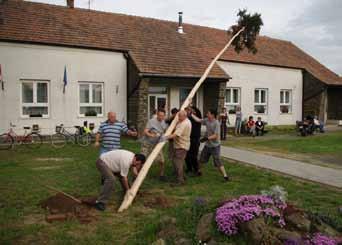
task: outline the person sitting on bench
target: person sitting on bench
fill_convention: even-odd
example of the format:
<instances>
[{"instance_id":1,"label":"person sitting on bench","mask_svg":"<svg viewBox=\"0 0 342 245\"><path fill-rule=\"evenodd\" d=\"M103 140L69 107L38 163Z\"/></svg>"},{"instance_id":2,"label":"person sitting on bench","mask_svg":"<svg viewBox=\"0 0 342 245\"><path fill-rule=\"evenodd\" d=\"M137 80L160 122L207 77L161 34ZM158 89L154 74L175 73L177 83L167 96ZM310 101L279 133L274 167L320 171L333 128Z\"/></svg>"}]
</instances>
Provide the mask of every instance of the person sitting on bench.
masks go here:
<instances>
[{"instance_id":1,"label":"person sitting on bench","mask_svg":"<svg viewBox=\"0 0 342 245\"><path fill-rule=\"evenodd\" d=\"M317 116L315 116L314 119L314 126L315 130L318 129L320 129L318 130L322 133L326 132L324 130L324 124L321 120L320 122Z\"/></svg>"},{"instance_id":2,"label":"person sitting on bench","mask_svg":"<svg viewBox=\"0 0 342 245\"><path fill-rule=\"evenodd\" d=\"M248 121L246 125L246 128L247 134L252 134L253 137L255 137L255 123L253 119L253 116L250 116Z\"/></svg>"},{"instance_id":3,"label":"person sitting on bench","mask_svg":"<svg viewBox=\"0 0 342 245\"><path fill-rule=\"evenodd\" d=\"M255 127L256 135L259 136L259 133L261 137L264 133L264 129L265 125L263 121L262 122L261 117L258 117L256 122L255 123Z\"/></svg>"}]
</instances>

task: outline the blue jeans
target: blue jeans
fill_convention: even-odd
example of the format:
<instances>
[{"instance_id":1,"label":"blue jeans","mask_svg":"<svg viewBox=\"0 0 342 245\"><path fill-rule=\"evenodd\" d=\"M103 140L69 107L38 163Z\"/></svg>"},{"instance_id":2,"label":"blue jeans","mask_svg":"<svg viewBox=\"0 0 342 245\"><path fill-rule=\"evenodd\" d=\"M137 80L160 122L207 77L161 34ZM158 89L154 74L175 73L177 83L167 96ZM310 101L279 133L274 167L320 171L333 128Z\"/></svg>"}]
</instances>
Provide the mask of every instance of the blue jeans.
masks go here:
<instances>
[{"instance_id":1,"label":"blue jeans","mask_svg":"<svg viewBox=\"0 0 342 245\"><path fill-rule=\"evenodd\" d=\"M241 129L242 123L241 119L236 119L235 124L235 134L240 134L241 133Z\"/></svg>"}]
</instances>

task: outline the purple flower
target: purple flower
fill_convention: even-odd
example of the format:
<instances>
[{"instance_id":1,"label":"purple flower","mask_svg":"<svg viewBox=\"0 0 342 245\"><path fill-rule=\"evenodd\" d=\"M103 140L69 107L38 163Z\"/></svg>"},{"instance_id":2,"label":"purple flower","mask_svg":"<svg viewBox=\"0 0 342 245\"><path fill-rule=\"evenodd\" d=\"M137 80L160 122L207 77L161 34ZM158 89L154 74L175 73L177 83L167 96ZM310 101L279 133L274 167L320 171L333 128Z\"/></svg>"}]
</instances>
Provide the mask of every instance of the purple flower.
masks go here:
<instances>
[{"instance_id":1,"label":"purple flower","mask_svg":"<svg viewBox=\"0 0 342 245\"><path fill-rule=\"evenodd\" d=\"M285 223L280 211L287 205L285 203L275 202L270 196L262 195L245 195L233 200L224 203L216 212L216 220L219 230L227 235L232 235L238 233L238 224L249 221L262 214L270 217L279 219L279 225L284 227Z\"/></svg>"},{"instance_id":2,"label":"purple flower","mask_svg":"<svg viewBox=\"0 0 342 245\"><path fill-rule=\"evenodd\" d=\"M194 204L200 206L204 206L208 203L207 202L203 197L198 197L194 200Z\"/></svg>"},{"instance_id":3,"label":"purple flower","mask_svg":"<svg viewBox=\"0 0 342 245\"><path fill-rule=\"evenodd\" d=\"M296 239L289 239L285 241L284 244L285 245L300 245L301 243L301 241Z\"/></svg>"},{"instance_id":4,"label":"purple flower","mask_svg":"<svg viewBox=\"0 0 342 245\"><path fill-rule=\"evenodd\" d=\"M337 245L337 241L334 239L319 233L316 233L312 239L310 241L312 245Z\"/></svg>"},{"instance_id":5,"label":"purple flower","mask_svg":"<svg viewBox=\"0 0 342 245\"><path fill-rule=\"evenodd\" d=\"M284 227L286 225L285 222L285 221L283 217L281 217L278 222L280 226L280 227Z\"/></svg>"}]
</instances>

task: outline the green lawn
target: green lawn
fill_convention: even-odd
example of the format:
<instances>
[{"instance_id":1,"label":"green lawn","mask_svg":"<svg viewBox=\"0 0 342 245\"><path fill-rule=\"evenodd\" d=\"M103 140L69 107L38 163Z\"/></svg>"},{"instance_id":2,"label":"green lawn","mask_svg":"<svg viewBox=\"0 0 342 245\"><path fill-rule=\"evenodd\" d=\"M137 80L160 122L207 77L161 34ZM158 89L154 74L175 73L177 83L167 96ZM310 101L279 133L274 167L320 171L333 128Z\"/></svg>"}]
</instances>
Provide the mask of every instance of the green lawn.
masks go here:
<instances>
[{"instance_id":1,"label":"green lawn","mask_svg":"<svg viewBox=\"0 0 342 245\"><path fill-rule=\"evenodd\" d=\"M277 136L269 135L254 138L250 137L239 137L231 138L223 144L228 146L252 149L268 153L278 153L283 154L284 157L289 157L298 158L298 160L308 161L313 163L318 162L333 166L342 167L342 131L338 131L336 132L330 132L323 134L318 133L312 136L303 137L292 134L282 135Z\"/></svg>"},{"instance_id":2,"label":"green lawn","mask_svg":"<svg viewBox=\"0 0 342 245\"><path fill-rule=\"evenodd\" d=\"M186 187L172 187L167 183L160 183L157 179L158 166L153 167L142 187L143 191L166 195L173 201L173 206L167 209L159 208L145 208L143 198L137 198L131 208L122 214L115 213L123 196L118 184L111 204L106 212L102 213L96 212L98 220L89 224L80 224L76 221L48 223L44 221L45 211L38 206L39 201L54 194L41 185L45 183L59 188L66 192L80 196L97 195L99 188L99 175L95 167L95 162L98 152L93 147L83 148L75 146L69 146L64 149L54 149L47 145L36 151L31 151L23 148L12 151L0 151L0 244L108 244L149 244L155 240L159 229L160 218L167 216L177 218L177 227L188 239L194 239L198 217L192 209L195 197L204 197L209 201L208 209L212 211L220 200L236 197L242 194L254 194L273 185L281 185L288 191L290 200L299 206L305 209L335 216L339 223L342 223L342 217L337 215L337 208L342 202L342 192L315 184L297 181L289 177L280 176L266 171L243 165L225 162L226 167L233 178L233 182L225 183L211 164L203 167L204 176L197 178L188 178ZM131 140L124 140L124 149L138 150L138 144ZM237 238L230 240L217 232L213 231L216 241L234 241L241 244ZM168 162L167 172L169 176L172 168Z\"/></svg>"},{"instance_id":3,"label":"green lawn","mask_svg":"<svg viewBox=\"0 0 342 245\"><path fill-rule=\"evenodd\" d=\"M249 140L232 140L227 142L227 145L237 145L246 146L258 148L266 148L270 150L278 150L295 153L306 153L329 154L342 153L342 131L337 132L322 134L316 134L312 136L303 137L297 136L292 136L285 138L274 139L266 137L256 137L254 140L252 137L248 137Z\"/></svg>"}]
</instances>

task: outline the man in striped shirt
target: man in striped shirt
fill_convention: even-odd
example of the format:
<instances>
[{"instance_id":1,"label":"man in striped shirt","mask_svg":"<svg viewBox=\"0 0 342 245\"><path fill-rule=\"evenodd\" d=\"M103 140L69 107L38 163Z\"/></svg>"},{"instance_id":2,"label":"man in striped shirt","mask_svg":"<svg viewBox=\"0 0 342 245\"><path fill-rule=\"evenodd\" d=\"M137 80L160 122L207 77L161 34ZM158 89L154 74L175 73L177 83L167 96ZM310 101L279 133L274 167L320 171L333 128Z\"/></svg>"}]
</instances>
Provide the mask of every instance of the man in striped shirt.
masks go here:
<instances>
[{"instance_id":1,"label":"man in striped shirt","mask_svg":"<svg viewBox=\"0 0 342 245\"><path fill-rule=\"evenodd\" d=\"M117 121L116 118L116 113L114 112L109 112L108 115L108 120L105 122L101 123L98 132L96 135L95 147L99 147L100 145L100 137L102 141L100 149L100 157L103 153L122 148L121 147L120 140L122 134L126 134L130 136L137 136L137 132L128 129L127 125L125 123Z\"/></svg>"}]
</instances>

